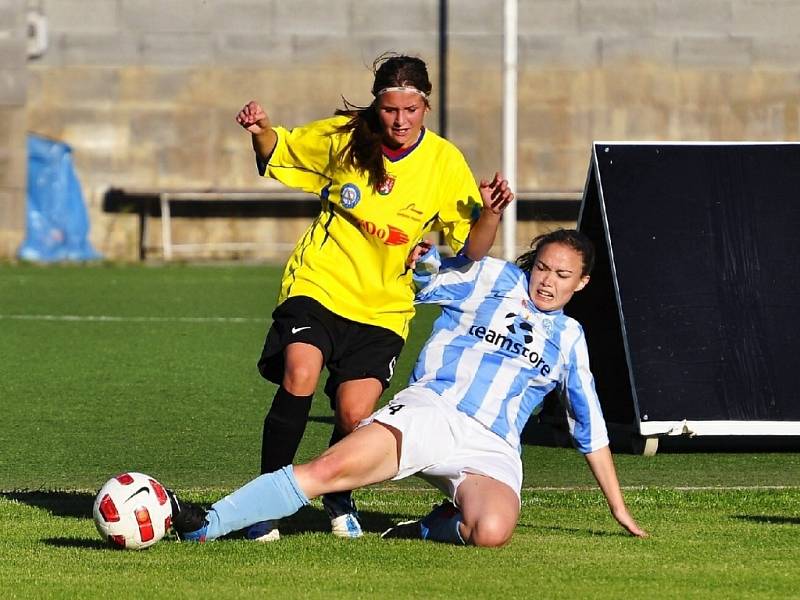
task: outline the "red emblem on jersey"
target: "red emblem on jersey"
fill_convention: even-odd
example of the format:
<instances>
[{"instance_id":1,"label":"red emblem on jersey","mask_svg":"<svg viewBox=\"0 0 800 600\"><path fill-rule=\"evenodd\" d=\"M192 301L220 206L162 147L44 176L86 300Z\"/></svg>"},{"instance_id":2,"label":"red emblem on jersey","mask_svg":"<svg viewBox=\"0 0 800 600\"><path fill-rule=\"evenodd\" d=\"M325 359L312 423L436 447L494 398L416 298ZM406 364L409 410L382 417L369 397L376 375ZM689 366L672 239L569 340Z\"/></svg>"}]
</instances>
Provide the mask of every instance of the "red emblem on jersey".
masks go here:
<instances>
[{"instance_id":1,"label":"red emblem on jersey","mask_svg":"<svg viewBox=\"0 0 800 600\"><path fill-rule=\"evenodd\" d=\"M379 239L386 245L399 245L406 244L409 240L408 234L402 230L392 225L387 225L386 228L380 227L373 222L362 220L359 225L366 233Z\"/></svg>"},{"instance_id":2,"label":"red emblem on jersey","mask_svg":"<svg viewBox=\"0 0 800 600\"><path fill-rule=\"evenodd\" d=\"M378 187L377 190L380 195L388 195L392 190L395 182L395 178L387 175L382 182Z\"/></svg>"},{"instance_id":3,"label":"red emblem on jersey","mask_svg":"<svg viewBox=\"0 0 800 600\"><path fill-rule=\"evenodd\" d=\"M388 234L384 241L387 245L401 245L407 243L409 240L408 236L405 232L398 228L388 224Z\"/></svg>"}]
</instances>

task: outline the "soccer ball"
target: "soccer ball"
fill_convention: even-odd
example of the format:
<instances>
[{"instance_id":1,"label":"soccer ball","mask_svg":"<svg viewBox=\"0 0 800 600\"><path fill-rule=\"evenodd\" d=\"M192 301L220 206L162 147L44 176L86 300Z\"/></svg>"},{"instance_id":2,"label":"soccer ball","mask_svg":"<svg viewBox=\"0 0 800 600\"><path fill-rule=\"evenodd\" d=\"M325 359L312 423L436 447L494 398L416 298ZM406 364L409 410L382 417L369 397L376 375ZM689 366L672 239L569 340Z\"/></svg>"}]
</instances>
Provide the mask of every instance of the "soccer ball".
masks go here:
<instances>
[{"instance_id":1,"label":"soccer ball","mask_svg":"<svg viewBox=\"0 0 800 600\"><path fill-rule=\"evenodd\" d=\"M138 550L146 548L154 544L162 538L171 526L171 504L165 488L155 479L142 473L128 472L116 476L107 481L97 494L93 508L93 516L96 527L102 538L113 547Z\"/></svg>"}]
</instances>

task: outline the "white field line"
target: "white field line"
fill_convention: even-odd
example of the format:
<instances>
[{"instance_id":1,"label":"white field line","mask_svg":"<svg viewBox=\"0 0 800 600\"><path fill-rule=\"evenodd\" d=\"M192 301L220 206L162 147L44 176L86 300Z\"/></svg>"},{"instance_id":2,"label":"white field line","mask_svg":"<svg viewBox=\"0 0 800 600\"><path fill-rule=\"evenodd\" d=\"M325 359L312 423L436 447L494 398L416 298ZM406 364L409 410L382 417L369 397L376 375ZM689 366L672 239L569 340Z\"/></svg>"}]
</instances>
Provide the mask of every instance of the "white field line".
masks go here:
<instances>
[{"instance_id":1,"label":"white field line","mask_svg":"<svg viewBox=\"0 0 800 600\"><path fill-rule=\"evenodd\" d=\"M150 316L130 317L103 315L28 315L0 314L0 320L43 321L88 322L99 322L164 323L172 322L179 323L265 323L267 318L237 317L166 317Z\"/></svg>"},{"instance_id":2,"label":"white field line","mask_svg":"<svg viewBox=\"0 0 800 600\"><path fill-rule=\"evenodd\" d=\"M659 486L622 486L623 491L645 491L649 490L682 491L785 491L800 490L800 486L760 486L677 486L673 487ZM528 486L522 488L522 492L587 492L601 494L599 488L590 486L566 486L562 487L546 486L538 487ZM439 491L432 487L380 487L372 486L364 489L371 492L386 493L408 493L425 495L434 494ZM57 492L64 493L83 493L93 495L98 491L83 488L75 489L68 489L60 487L51 489L14 489L0 490L0 495L11 494L40 493L44 494ZM393 501L361 496L357 498L359 507L379 507L391 505ZM194 494L215 494L221 497L234 490L227 488L205 487L193 487L190 491ZM321 500L317 498L311 501L312 506L321 505ZM531 501L523 498L522 505L530 505ZM427 506L429 501L421 497L420 502Z\"/></svg>"},{"instance_id":3,"label":"white field line","mask_svg":"<svg viewBox=\"0 0 800 600\"><path fill-rule=\"evenodd\" d=\"M658 486L651 488L644 486L622 486L622 490L629 491L665 490L676 491L767 491L800 490L800 486L686 486L664 487ZM599 488L590 486L538 487L522 487L522 493L541 492L587 492L601 494ZM415 488L392 488L368 487L368 491L381 492L407 492L425 494L438 492L433 487ZM373 498L365 498L361 496L356 496L358 506L368 506L377 507L392 504L392 501ZM528 505L533 504L530 500L523 498L522 505ZM312 503L318 502L316 498Z\"/></svg>"},{"instance_id":4,"label":"white field line","mask_svg":"<svg viewBox=\"0 0 800 600\"><path fill-rule=\"evenodd\" d=\"M659 490L682 491L763 491L800 490L800 485L764 485L742 486L621 486L624 491L646 491ZM587 485L585 486L523 486L522 492L562 492L585 491L599 491L598 486ZM371 491L384 492L398 492L407 491L416 493L435 492L436 488L430 487L382 487L372 486L364 489Z\"/></svg>"}]
</instances>

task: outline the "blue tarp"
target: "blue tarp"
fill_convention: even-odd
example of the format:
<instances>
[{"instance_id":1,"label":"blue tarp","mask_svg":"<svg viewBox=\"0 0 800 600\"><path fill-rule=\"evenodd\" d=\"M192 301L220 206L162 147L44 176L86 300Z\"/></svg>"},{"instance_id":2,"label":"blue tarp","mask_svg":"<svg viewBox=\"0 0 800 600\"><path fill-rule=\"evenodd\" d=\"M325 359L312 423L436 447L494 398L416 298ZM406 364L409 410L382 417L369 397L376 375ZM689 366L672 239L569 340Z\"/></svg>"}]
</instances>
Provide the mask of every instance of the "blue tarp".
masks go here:
<instances>
[{"instance_id":1,"label":"blue tarp","mask_svg":"<svg viewBox=\"0 0 800 600\"><path fill-rule=\"evenodd\" d=\"M103 258L88 241L89 219L80 185L73 165L71 148L65 143L33 135L28 135L27 219L26 236L18 251L18 258L25 260L45 262L60 261L83 261Z\"/></svg>"}]
</instances>

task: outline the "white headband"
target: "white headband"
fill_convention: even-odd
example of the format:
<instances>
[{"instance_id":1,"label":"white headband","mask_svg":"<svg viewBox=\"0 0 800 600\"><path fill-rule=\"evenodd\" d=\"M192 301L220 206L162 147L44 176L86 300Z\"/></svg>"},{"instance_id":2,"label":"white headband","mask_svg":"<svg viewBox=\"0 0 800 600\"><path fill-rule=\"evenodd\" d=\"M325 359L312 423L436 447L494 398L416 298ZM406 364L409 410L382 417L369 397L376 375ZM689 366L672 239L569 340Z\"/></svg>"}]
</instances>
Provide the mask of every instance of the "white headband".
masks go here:
<instances>
[{"instance_id":1,"label":"white headband","mask_svg":"<svg viewBox=\"0 0 800 600\"><path fill-rule=\"evenodd\" d=\"M420 90L412 86L398 86L396 87L388 87L380 89L375 95L377 97L389 92L412 92L420 95L422 98L427 100L427 94Z\"/></svg>"}]
</instances>

